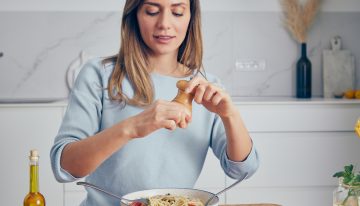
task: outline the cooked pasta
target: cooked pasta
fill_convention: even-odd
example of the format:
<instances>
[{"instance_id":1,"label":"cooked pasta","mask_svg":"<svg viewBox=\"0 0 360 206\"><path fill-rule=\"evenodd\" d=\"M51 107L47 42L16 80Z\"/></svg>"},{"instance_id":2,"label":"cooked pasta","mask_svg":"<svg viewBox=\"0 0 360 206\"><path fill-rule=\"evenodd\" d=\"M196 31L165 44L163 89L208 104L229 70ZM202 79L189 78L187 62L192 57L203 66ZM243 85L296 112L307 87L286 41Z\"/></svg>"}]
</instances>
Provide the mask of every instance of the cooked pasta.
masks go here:
<instances>
[{"instance_id":1,"label":"cooked pasta","mask_svg":"<svg viewBox=\"0 0 360 206\"><path fill-rule=\"evenodd\" d=\"M204 204L198 199L193 198L189 198L185 196L175 195L168 194L164 195L158 195L150 197L149 198L149 206L204 206Z\"/></svg>"}]
</instances>

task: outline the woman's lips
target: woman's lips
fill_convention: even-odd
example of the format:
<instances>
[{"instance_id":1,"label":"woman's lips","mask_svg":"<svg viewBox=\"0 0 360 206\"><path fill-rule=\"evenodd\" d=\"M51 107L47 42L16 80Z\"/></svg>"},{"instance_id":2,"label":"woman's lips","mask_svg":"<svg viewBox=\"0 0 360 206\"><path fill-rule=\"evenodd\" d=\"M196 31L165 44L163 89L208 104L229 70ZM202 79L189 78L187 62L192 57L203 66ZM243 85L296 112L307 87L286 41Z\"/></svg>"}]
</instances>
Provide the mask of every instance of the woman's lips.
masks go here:
<instances>
[{"instance_id":1,"label":"woman's lips","mask_svg":"<svg viewBox=\"0 0 360 206\"><path fill-rule=\"evenodd\" d=\"M160 43L164 44L169 43L174 37L175 39L175 36L163 35L154 35L155 40Z\"/></svg>"}]
</instances>

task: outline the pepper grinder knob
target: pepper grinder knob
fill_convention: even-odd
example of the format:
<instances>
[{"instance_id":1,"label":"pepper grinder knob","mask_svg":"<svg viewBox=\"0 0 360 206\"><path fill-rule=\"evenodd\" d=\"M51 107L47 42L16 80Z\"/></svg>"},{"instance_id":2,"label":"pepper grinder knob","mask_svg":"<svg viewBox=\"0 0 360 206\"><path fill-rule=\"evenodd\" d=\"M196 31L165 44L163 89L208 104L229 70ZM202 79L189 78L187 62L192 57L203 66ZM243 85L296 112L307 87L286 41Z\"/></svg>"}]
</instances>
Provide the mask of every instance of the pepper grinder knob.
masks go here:
<instances>
[{"instance_id":1,"label":"pepper grinder knob","mask_svg":"<svg viewBox=\"0 0 360 206\"><path fill-rule=\"evenodd\" d=\"M189 93L185 93L185 89L187 88L188 82L189 81L183 80L179 80L176 85L178 89L178 92L176 97L171 101L176 102L177 102L183 105L189 110L190 114L192 113L192 103L194 96L193 94Z\"/></svg>"}]
</instances>

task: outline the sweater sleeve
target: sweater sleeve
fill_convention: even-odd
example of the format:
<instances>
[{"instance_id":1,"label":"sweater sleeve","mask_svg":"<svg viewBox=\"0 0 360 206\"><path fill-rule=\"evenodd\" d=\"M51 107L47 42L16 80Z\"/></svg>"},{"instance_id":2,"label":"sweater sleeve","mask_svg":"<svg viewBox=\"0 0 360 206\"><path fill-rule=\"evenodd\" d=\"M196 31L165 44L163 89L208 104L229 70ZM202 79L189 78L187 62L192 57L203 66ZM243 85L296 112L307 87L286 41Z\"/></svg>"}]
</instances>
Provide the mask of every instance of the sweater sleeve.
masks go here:
<instances>
[{"instance_id":1,"label":"sweater sleeve","mask_svg":"<svg viewBox=\"0 0 360 206\"><path fill-rule=\"evenodd\" d=\"M81 70L76 80L74 87L71 92L69 98L68 106L61 125L50 152L50 156L53 173L57 181L62 182L70 182L78 179L62 168L60 164L61 155L64 148L67 144L83 139L98 132L100 128L100 123L102 108L102 101L103 91L102 76L101 74L102 70L101 61L95 59L86 63Z\"/></svg>"},{"instance_id":2,"label":"sweater sleeve","mask_svg":"<svg viewBox=\"0 0 360 206\"><path fill-rule=\"evenodd\" d=\"M225 129L221 120L219 116L216 115L214 121L211 139L211 147L215 155L220 161L221 166L223 169L226 175L234 179L239 179L243 177L247 174L247 178L251 177L255 173L259 166L259 158L254 143L253 144L250 152L245 160L240 162L233 161L228 158L226 150L227 145L226 134Z\"/></svg>"},{"instance_id":3,"label":"sweater sleeve","mask_svg":"<svg viewBox=\"0 0 360 206\"><path fill-rule=\"evenodd\" d=\"M227 146L227 142L226 133L223 123L221 119L218 115L215 115L214 120L212 126L210 147L212 148L214 154L220 161L220 163L226 175L234 179L238 179L243 178L247 173L247 178L251 177L255 173L259 166L259 158L254 143L253 144L250 152L244 161L239 162L233 161L228 158L226 150ZM224 89L223 85L221 84L219 79L215 77L211 82Z\"/></svg>"}]
</instances>

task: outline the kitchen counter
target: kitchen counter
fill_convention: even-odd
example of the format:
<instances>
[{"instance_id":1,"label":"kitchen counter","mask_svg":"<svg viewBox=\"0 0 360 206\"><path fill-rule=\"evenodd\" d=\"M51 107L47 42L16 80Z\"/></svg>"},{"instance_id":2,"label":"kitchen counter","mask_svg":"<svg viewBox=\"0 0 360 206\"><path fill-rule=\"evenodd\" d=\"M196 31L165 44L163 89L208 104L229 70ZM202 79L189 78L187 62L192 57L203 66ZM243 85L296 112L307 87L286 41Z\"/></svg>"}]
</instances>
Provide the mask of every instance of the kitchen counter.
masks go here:
<instances>
[{"instance_id":1,"label":"kitchen counter","mask_svg":"<svg viewBox=\"0 0 360 206\"><path fill-rule=\"evenodd\" d=\"M67 100L63 100L59 101L43 102L25 102L27 101L21 102L1 102L0 104L0 108L9 107L66 107L68 102Z\"/></svg>"},{"instance_id":2,"label":"kitchen counter","mask_svg":"<svg viewBox=\"0 0 360 206\"><path fill-rule=\"evenodd\" d=\"M279 105L284 104L294 105L301 104L303 105L308 104L306 105L315 104L360 104L360 99L350 99L320 98L300 99L292 97L239 97L232 97L233 101L238 105L249 104L272 104L270 105L279 104Z\"/></svg>"},{"instance_id":3,"label":"kitchen counter","mask_svg":"<svg viewBox=\"0 0 360 206\"><path fill-rule=\"evenodd\" d=\"M360 99L330 99L320 98L300 99L288 97L232 97L232 98L236 105L332 105L343 104L347 105L360 104ZM0 102L0 107L27 107L31 106L31 107L35 106L46 107L62 107L67 106L67 102L66 98L65 100L46 102L25 101L21 102L20 101L16 102Z\"/></svg>"}]
</instances>

